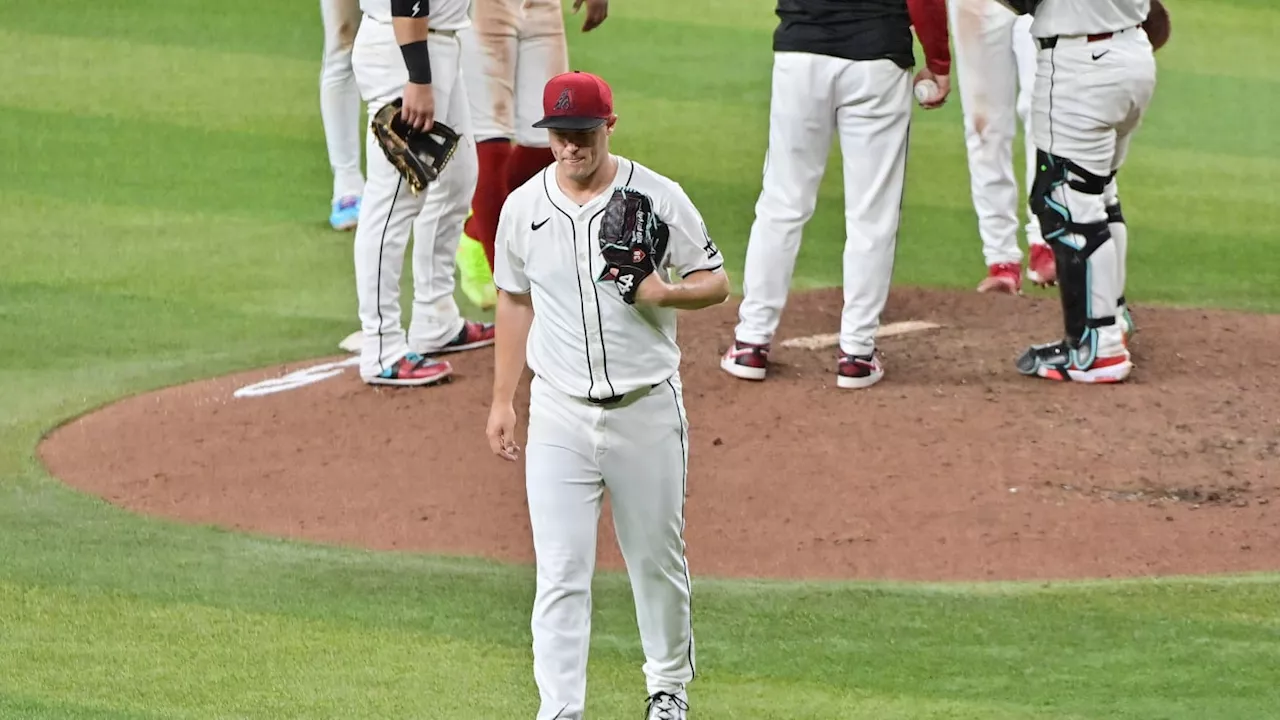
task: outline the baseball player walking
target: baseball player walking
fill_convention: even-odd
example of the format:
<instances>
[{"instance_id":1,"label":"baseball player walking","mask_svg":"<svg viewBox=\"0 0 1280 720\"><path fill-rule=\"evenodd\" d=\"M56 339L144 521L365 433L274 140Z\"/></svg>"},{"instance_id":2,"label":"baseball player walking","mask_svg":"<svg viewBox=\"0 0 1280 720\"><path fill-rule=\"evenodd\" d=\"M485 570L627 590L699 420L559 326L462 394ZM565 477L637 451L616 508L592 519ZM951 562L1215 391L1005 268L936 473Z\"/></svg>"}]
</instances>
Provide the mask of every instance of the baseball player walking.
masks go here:
<instances>
[{"instance_id":1,"label":"baseball player walking","mask_svg":"<svg viewBox=\"0 0 1280 720\"><path fill-rule=\"evenodd\" d=\"M402 117L419 130L429 129L437 119L455 130L461 138L454 154L437 181L428 185L422 197L412 194L399 173L387 159L370 130L367 137L368 176L354 243L355 271L362 332L360 374L367 384L428 385L449 377L452 366L427 356L493 344L494 326L463 319L453 297L456 247L476 179L476 158L465 87L461 81L460 47L456 33L470 23L467 0L435 0L428 24L426 0L360 0L364 15L355 40L352 58L354 73L371 118L385 104L403 96ZM401 327L400 280L411 227L415 238L413 253L414 302L408 333Z\"/></svg>"},{"instance_id":2,"label":"baseball player walking","mask_svg":"<svg viewBox=\"0 0 1280 720\"><path fill-rule=\"evenodd\" d=\"M931 81L938 89L921 103L928 108L940 107L949 92L950 58L945 0L778 0L776 13L782 19L775 33L768 147L760 193L746 253L743 294L734 341L720 362L723 370L741 379L764 380L768 353L787 298L803 228L813 214L833 135L839 133L845 190L844 303L840 328L837 385L843 388L866 388L881 380L885 370L875 352L875 336L890 287L903 191L912 99L913 25L928 58L916 81Z\"/></svg>"},{"instance_id":3,"label":"baseball player walking","mask_svg":"<svg viewBox=\"0 0 1280 720\"><path fill-rule=\"evenodd\" d=\"M479 165L477 184L458 253L462 289L472 302L485 309L497 301L492 279L494 243L500 210L508 193L554 161L545 129L533 127L541 113L541 96L547 80L568 70L568 54L561 0L473 0L473 26L461 32L463 72L471 105ZM575 12L586 2L587 12L582 29L585 33L597 27L607 18L608 0L574 0Z\"/></svg>"},{"instance_id":4,"label":"baseball player walking","mask_svg":"<svg viewBox=\"0 0 1280 720\"><path fill-rule=\"evenodd\" d=\"M359 0L320 0L324 43L319 89L322 121L333 179L333 188L329 221L334 230L346 231L356 228L364 182L361 166L361 100L351 65L352 46L361 18Z\"/></svg>"},{"instance_id":5,"label":"baseball player walking","mask_svg":"<svg viewBox=\"0 0 1280 720\"><path fill-rule=\"evenodd\" d=\"M679 369L681 353L676 341L676 312L721 304L730 294L722 256L707 234L701 215L677 183L638 163L610 152L609 141L617 122L609 86L596 75L574 72L551 78L544 89L542 128L548 128L556 162L513 191L501 211L496 241L494 282L498 285L496 368L487 434L493 453L509 461L518 460L513 399L526 362L533 373L524 466L538 577L532 615L534 675L541 699L537 720L583 719L591 614L591 590L602 496L609 490L619 545L629 572L644 655L649 720L685 720L688 706L687 684L695 677L695 657L690 608L690 582L683 537L689 442ZM657 227L649 235L667 244L657 270L632 283L637 275L612 273L600 246L621 222L624 211L627 228ZM653 211L627 212L623 188L644 194ZM645 261L645 251L635 248L636 262Z\"/></svg>"},{"instance_id":6,"label":"baseball player walking","mask_svg":"<svg viewBox=\"0 0 1280 720\"><path fill-rule=\"evenodd\" d=\"M1039 47L1032 124L1037 152L1037 172L1030 199L1046 240L1053 245L1066 332L1062 340L1030 347L1017 359L1017 368L1024 374L1062 381L1105 383L1124 381L1133 369L1126 337L1132 326L1123 298L1127 231L1115 179L1153 96L1156 83L1154 48L1143 26L1154 0L1041 0L1033 10L1032 32Z\"/></svg>"},{"instance_id":7,"label":"baseball player walking","mask_svg":"<svg viewBox=\"0 0 1280 720\"><path fill-rule=\"evenodd\" d=\"M1031 16L1017 14L995 0L948 0L957 84L963 115L972 196L988 275L977 285L978 292L1020 293L1024 257L1018 246L1019 210L1026 196L1020 193L1015 171L1013 148L1019 119L1024 131L1025 186L1028 193L1035 175L1035 146L1030 124L1031 100L1036 74L1036 47L1030 32ZM1056 280L1053 252L1040 235L1038 218L1028 208L1025 232L1028 247L1026 277L1037 285L1052 285Z\"/></svg>"}]
</instances>

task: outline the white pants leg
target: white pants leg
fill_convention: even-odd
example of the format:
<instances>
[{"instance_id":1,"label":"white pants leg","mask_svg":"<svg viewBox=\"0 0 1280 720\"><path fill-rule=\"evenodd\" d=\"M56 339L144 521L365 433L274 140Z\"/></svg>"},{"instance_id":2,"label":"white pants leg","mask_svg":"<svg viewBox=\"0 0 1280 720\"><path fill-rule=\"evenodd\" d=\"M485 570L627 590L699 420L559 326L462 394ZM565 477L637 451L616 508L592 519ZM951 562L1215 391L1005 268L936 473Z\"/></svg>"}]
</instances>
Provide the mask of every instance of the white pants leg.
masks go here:
<instances>
[{"instance_id":1,"label":"white pants leg","mask_svg":"<svg viewBox=\"0 0 1280 720\"><path fill-rule=\"evenodd\" d=\"M333 179L333 200L352 195L359 196L363 191L364 179L361 169L361 99L352 68L352 47L361 19L358 0L320 0L324 38L324 46L319 89L322 121Z\"/></svg>"},{"instance_id":2,"label":"white pants leg","mask_svg":"<svg viewBox=\"0 0 1280 720\"><path fill-rule=\"evenodd\" d=\"M643 667L648 695L660 691L683 696L695 673L695 652L690 610L691 583L683 539L688 457L687 421L680 380L679 376L657 387L638 403L605 413L604 426L607 448L601 462L605 485L610 494L619 547L628 568L645 662Z\"/></svg>"},{"instance_id":3,"label":"white pants leg","mask_svg":"<svg viewBox=\"0 0 1280 720\"><path fill-rule=\"evenodd\" d=\"M1054 48L1040 50L1033 123L1037 146L1051 155L1071 161L1093 177L1106 179L1121 168L1132 134L1137 130L1154 93L1156 69L1150 41L1142 29L1130 29L1104 41L1088 42L1083 38L1062 38ZM1115 317L1122 275L1117 244L1111 237L1094 251L1087 260L1087 317L1091 319ZM1082 224L1107 223L1107 182L1096 192L1085 192L1062 182L1052 187L1049 199L1069 221ZM1122 345L1120 326L1112 325L1097 329L1097 353L1102 356L1118 353ZM1066 246L1079 249L1085 247L1086 237L1069 231L1059 239ZM1060 284L1065 275L1059 268Z\"/></svg>"},{"instance_id":4,"label":"white pants leg","mask_svg":"<svg viewBox=\"0 0 1280 720\"><path fill-rule=\"evenodd\" d=\"M516 131L514 124L515 82L518 28L523 14L520 0L479 0L472 4L472 26L461 33L463 74L469 100L475 139L478 143L498 138L513 138Z\"/></svg>"},{"instance_id":5,"label":"white pants leg","mask_svg":"<svg viewBox=\"0 0 1280 720\"><path fill-rule=\"evenodd\" d=\"M360 367L361 376L367 379L390 367L409 351L401 320L400 283L412 223L422 206L422 198L412 195L400 175L386 158L370 129L366 128L367 180L354 242L354 260L358 302L363 338ZM390 24L378 23L366 17L362 21L353 48L352 61L354 73L370 118L388 102L402 95L407 73Z\"/></svg>"},{"instance_id":6,"label":"white pants leg","mask_svg":"<svg viewBox=\"0 0 1280 720\"><path fill-rule=\"evenodd\" d=\"M743 275L743 294L735 336L741 342L760 344L771 342L785 306L804 227L815 210L818 191L825 170L835 126L834 71L835 58L803 53L779 52L774 54L768 140L763 172L762 188L755 206L755 218L750 231Z\"/></svg>"},{"instance_id":7,"label":"white pants leg","mask_svg":"<svg viewBox=\"0 0 1280 720\"><path fill-rule=\"evenodd\" d=\"M1012 43L1018 74L1017 113L1023 129L1024 171L1023 191L1020 195L1027 219L1025 227L1027 245L1044 245L1044 240L1041 234L1038 217L1030 209L1029 196L1036 174L1036 153L1034 133L1032 127L1032 107L1037 69L1037 49L1030 29L1033 19L1032 15L1021 15L1015 20L1012 30Z\"/></svg>"},{"instance_id":8,"label":"white pants leg","mask_svg":"<svg viewBox=\"0 0 1280 720\"><path fill-rule=\"evenodd\" d=\"M840 348L844 354L867 355L875 349L875 336L890 288L904 190L906 158L913 97L910 72L885 59L847 64L837 76L837 124L842 152L845 196L846 236L843 261L844 299L840 332Z\"/></svg>"},{"instance_id":9,"label":"white pants leg","mask_svg":"<svg viewBox=\"0 0 1280 720\"><path fill-rule=\"evenodd\" d=\"M437 181L426 188L422 209L414 223L414 300L408 335L409 347L422 354L431 355L457 336L465 323L454 297L455 286L456 254L478 178L478 161L470 115L470 106L461 69L461 45L457 37L439 37L431 47L436 118L459 132L460 139L454 155Z\"/></svg>"},{"instance_id":10,"label":"white pants leg","mask_svg":"<svg viewBox=\"0 0 1280 720\"><path fill-rule=\"evenodd\" d=\"M569 62L562 7L559 0L530 0L525 7L525 16L521 26L516 56L514 118L515 142L524 147L550 147L548 130L531 127L542 115L542 94L544 86L553 77L569 70Z\"/></svg>"},{"instance_id":11,"label":"white pants leg","mask_svg":"<svg viewBox=\"0 0 1280 720\"><path fill-rule=\"evenodd\" d=\"M1013 163L1013 148L1019 112L1019 70L1013 42L1013 30L1018 16L993 0L949 0L948 7L953 33L955 71L963 114L972 203L976 212L985 263L989 266L1001 263L1017 263L1022 256L1018 246L1019 210L1022 204Z\"/></svg>"},{"instance_id":12,"label":"white pants leg","mask_svg":"<svg viewBox=\"0 0 1280 720\"><path fill-rule=\"evenodd\" d=\"M688 449L685 415L678 376L635 399L607 408L566 396L536 377L532 383L527 447L525 453L527 492L537 569L537 585L531 621L535 677L541 700L537 720L581 720L585 704L587 659L590 640L591 591L599 516L604 489L609 491L618 538L631 581L645 663L642 668L649 694L661 690L682 695L694 675L694 652L690 608L690 580L684 554L684 506Z\"/></svg>"}]
</instances>

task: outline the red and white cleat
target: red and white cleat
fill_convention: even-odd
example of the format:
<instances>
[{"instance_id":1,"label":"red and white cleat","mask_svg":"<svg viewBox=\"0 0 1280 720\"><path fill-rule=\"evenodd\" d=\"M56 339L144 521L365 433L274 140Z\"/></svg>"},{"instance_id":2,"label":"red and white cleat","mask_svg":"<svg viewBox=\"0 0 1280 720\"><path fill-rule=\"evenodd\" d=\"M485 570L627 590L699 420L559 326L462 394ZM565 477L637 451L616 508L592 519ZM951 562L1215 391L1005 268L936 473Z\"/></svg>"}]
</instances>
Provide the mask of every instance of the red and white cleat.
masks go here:
<instances>
[{"instance_id":1,"label":"red and white cleat","mask_svg":"<svg viewBox=\"0 0 1280 720\"><path fill-rule=\"evenodd\" d=\"M411 352L381 373L364 381L369 384L400 386L421 386L435 384L446 380L453 374L450 363L436 360Z\"/></svg>"},{"instance_id":2,"label":"red and white cleat","mask_svg":"<svg viewBox=\"0 0 1280 720\"><path fill-rule=\"evenodd\" d=\"M1028 280L1037 286L1048 287L1055 285L1057 280L1056 273L1056 262L1054 252L1049 245L1042 243L1032 243L1029 250L1029 262L1026 274Z\"/></svg>"},{"instance_id":3,"label":"red and white cleat","mask_svg":"<svg viewBox=\"0 0 1280 720\"><path fill-rule=\"evenodd\" d=\"M768 357L770 349L770 344L751 344L735 341L721 358L721 368L726 372L741 379L759 381L765 379L767 373Z\"/></svg>"},{"instance_id":4,"label":"red and white cleat","mask_svg":"<svg viewBox=\"0 0 1280 720\"><path fill-rule=\"evenodd\" d=\"M989 267L987 277L982 280L977 287L977 292L986 293L992 292L1010 294L1021 294L1021 280L1022 268L1020 263L999 263Z\"/></svg>"}]
</instances>

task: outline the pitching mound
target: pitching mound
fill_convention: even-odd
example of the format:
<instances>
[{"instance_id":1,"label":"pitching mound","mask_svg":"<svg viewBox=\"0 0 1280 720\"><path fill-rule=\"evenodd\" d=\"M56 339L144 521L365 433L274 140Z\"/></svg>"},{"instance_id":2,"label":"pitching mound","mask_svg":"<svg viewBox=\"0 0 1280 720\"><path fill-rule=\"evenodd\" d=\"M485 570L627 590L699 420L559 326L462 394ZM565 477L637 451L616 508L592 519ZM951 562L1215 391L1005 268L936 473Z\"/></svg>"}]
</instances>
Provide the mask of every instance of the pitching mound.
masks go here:
<instances>
[{"instance_id":1,"label":"pitching mound","mask_svg":"<svg viewBox=\"0 0 1280 720\"><path fill-rule=\"evenodd\" d=\"M868 391L835 389L833 349L778 348L770 380L751 384L720 373L716 360L730 338L736 304L683 317L686 400L692 427L687 536L692 569L699 575L947 580L1103 577L1280 569L1280 386L1280 317L1138 308L1133 380L1123 386L1076 386L1020 377L1011 364L1026 343L1051 339L1061 327L1056 300L901 290L891 296L885 322L925 321L941 327L882 338L887 378ZM361 384L348 358L338 357L219 378L131 398L58 428L39 449L51 472L70 484L137 512L291 537L375 548L532 559L521 470L490 455L484 435L493 353L483 350L453 357L455 382L434 388L376 389ZM781 339L831 332L838 327L839 292L795 295L786 313ZM601 537L601 566L621 567L606 510ZM336 364L236 397L236 390L322 362Z\"/></svg>"}]
</instances>

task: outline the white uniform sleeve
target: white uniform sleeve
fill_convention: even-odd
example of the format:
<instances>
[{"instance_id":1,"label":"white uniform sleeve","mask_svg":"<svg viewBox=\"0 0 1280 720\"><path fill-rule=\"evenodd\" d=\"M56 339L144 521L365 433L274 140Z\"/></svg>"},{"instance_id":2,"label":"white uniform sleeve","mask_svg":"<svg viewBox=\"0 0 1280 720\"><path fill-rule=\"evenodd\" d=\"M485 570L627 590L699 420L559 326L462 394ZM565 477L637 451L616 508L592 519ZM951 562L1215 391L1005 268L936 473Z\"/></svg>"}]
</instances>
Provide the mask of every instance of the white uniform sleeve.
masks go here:
<instances>
[{"instance_id":1,"label":"white uniform sleeve","mask_svg":"<svg viewBox=\"0 0 1280 720\"><path fill-rule=\"evenodd\" d=\"M669 236L666 265L676 271L681 279L697 271L721 269L724 263L724 258L710 236L701 214L679 184L672 182L668 193L664 193L667 207L659 210L658 215L669 227Z\"/></svg>"},{"instance_id":2,"label":"white uniform sleeve","mask_svg":"<svg viewBox=\"0 0 1280 720\"><path fill-rule=\"evenodd\" d=\"M531 286L528 278L525 273L524 252L526 243L523 241L521 215L516 209L517 202L507 201L501 210L495 239L493 280L497 288L512 294L525 294L530 292Z\"/></svg>"}]
</instances>

